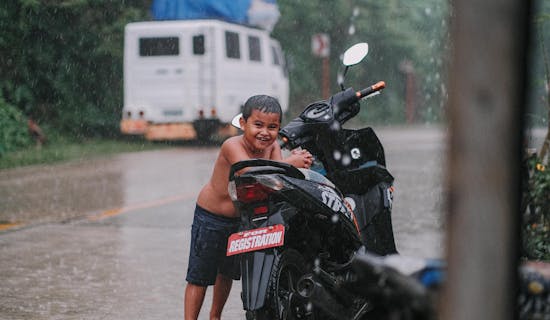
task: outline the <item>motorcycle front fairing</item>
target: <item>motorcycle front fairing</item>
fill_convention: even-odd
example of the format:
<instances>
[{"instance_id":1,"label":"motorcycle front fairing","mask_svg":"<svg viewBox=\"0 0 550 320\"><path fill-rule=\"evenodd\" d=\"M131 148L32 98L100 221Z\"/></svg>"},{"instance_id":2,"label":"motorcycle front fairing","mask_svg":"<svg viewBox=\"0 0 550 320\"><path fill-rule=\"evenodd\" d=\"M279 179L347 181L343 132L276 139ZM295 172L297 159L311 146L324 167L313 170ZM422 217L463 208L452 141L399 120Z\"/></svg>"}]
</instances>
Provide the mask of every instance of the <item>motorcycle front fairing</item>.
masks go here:
<instances>
[{"instance_id":1,"label":"motorcycle front fairing","mask_svg":"<svg viewBox=\"0 0 550 320\"><path fill-rule=\"evenodd\" d=\"M299 196L287 197L288 201L292 203L304 212L311 212L315 213L315 217L311 217L311 221L320 220L319 226L333 230L336 228L339 231L332 231L340 235L340 242L348 242L351 247L357 247L361 244L355 217L353 211L349 208L340 192L331 182L324 178L329 184L324 184L309 180L301 180L289 177L283 177L288 183L293 184L296 190L300 190ZM302 170L302 172L310 171L310 174L320 175L310 170ZM330 223L322 223L326 221L330 221Z\"/></svg>"},{"instance_id":2,"label":"motorcycle front fairing","mask_svg":"<svg viewBox=\"0 0 550 320\"><path fill-rule=\"evenodd\" d=\"M383 181L391 184L395 180L386 168L385 153L382 145L372 128L368 127L359 130L341 129L330 133L330 135L339 135L338 139L330 139L339 142L334 144L323 144L323 164L327 172L327 177L345 194L350 193L361 194L367 191L371 187L376 184ZM321 141L330 141L328 137L320 135L317 139Z\"/></svg>"},{"instance_id":3,"label":"motorcycle front fairing","mask_svg":"<svg viewBox=\"0 0 550 320\"><path fill-rule=\"evenodd\" d=\"M346 195L347 199L353 203L353 209L356 216L362 242L365 247L371 252L381 255L385 255L397 253L393 231L391 214L393 198L391 184L384 182L380 182L361 194L350 193Z\"/></svg>"}]
</instances>

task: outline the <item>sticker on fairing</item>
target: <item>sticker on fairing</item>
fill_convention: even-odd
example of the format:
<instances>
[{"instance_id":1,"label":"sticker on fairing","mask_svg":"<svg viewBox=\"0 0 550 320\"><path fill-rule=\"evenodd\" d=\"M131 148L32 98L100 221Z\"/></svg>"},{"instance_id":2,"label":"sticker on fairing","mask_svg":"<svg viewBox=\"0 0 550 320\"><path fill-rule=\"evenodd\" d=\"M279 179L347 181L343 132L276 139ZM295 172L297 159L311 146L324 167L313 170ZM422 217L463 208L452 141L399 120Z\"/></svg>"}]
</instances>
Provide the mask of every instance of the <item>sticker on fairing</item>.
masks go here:
<instances>
[{"instance_id":1,"label":"sticker on fairing","mask_svg":"<svg viewBox=\"0 0 550 320\"><path fill-rule=\"evenodd\" d=\"M339 194L335 192L332 188L324 186L318 186L321 191L321 199L324 204L328 207L335 212L344 214L347 218L353 221L354 220L353 215L350 211L345 202L340 196Z\"/></svg>"},{"instance_id":2,"label":"sticker on fairing","mask_svg":"<svg viewBox=\"0 0 550 320\"><path fill-rule=\"evenodd\" d=\"M249 252L275 247L282 246L284 243L284 233L285 229L283 225L276 225L272 226L266 227L231 234L228 240L226 255L229 256Z\"/></svg>"},{"instance_id":3,"label":"sticker on fairing","mask_svg":"<svg viewBox=\"0 0 550 320\"><path fill-rule=\"evenodd\" d=\"M394 188L395 187L391 186L390 187L386 189L386 199L385 203L384 203L387 208L392 209L393 200L393 196Z\"/></svg>"}]
</instances>

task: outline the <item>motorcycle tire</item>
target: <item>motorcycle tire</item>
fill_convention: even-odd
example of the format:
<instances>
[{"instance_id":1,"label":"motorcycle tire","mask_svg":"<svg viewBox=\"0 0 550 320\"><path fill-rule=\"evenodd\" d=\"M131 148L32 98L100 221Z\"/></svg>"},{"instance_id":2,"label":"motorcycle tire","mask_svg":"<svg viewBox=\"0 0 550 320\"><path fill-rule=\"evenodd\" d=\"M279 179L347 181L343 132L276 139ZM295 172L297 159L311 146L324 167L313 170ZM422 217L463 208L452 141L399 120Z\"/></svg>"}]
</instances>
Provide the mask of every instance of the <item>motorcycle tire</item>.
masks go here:
<instances>
[{"instance_id":1,"label":"motorcycle tire","mask_svg":"<svg viewBox=\"0 0 550 320\"><path fill-rule=\"evenodd\" d=\"M281 252L280 257L273 267L270 277L268 290L264 306L260 309L252 311L248 311L246 315L246 320L262 320L285 319L314 319L313 315L307 315L307 305L300 305L297 290L297 283L301 276L305 275L305 261L302 255L294 249L287 249Z\"/></svg>"}]
</instances>

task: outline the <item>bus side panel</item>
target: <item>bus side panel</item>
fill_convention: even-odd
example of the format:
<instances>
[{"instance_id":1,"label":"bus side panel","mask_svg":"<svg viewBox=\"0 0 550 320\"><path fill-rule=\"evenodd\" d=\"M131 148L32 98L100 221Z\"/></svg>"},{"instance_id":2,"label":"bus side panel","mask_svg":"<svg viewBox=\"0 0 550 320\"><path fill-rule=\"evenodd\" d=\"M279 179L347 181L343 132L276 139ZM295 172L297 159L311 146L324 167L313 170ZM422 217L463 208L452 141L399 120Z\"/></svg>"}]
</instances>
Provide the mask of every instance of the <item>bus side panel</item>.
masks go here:
<instances>
[{"instance_id":1,"label":"bus side panel","mask_svg":"<svg viewBox=\"0 0 550 320\"><path fill-rule=\"evenodd\" d=\"M280 47L280 45L276 40L270 39L270 57L272 61L270 61L270 70L269 72L271 76L272 86L274 93L278 98L284 113L288 110L289 106L289 82L285 58Z\"/></svg>"},{"instance_id":2,"label":"bus side panel","mask_svg":"<svg viewBox=\"0 0 550 320\"><path fill-rule=\"evenodd\" d=\"M261 30L215 20L198 20L194 21L149 22L131 23L125 28L124 55L124 105L122 126L124 121L149 127L164 124L170 124L170 128L178 124L192 124L201 117L207 119L217 116L222 123L229 123L250 96L258 94L267 94L278 98L284 110L288 109L288 80L281 65L274 65L272 48L274 44L280 50L277 42L270 38L267 32ZM227 56L226 32L231 33L233 38L238 37L238 58ZM164 50L163 42L178 43L162 54L154 54L155 50ZM196 42L201 36L204 43L202 51L196 48ZM255 43L256 53L251 53L255 58L251 59L250 43ZM140 42L154 43L143 50ZM215 115L211 112L212 108L216 109ZM282 56L277 59L282 63ZM260 50L258 59L258 42Z\"/></svg>"},{"instance_id":3,"label":"bus side panel","mask_svg":"<svg viewBox=\"0 0 550 320\"><path fill-rule=\"evenodd\" d=\"M243 30L236 28L222 28L219 33L220 45L218 56L218 70L219 74L218 81L218 105L221 107L219 113L221 121L228 122L239 112L241 107L250 96L258 94L266 94L277 97L286 111L287 107L287 97L282 95L288 87L288 83L284 76L282 82L280 75L284 75L277 66L273 66L270 39L265 32L258 30L243 28ZM226 37L225 32L232 32L239 35L239 44L240 58L238 59L227 57L225 39ZM261 61L251 61L249 53L249 37L254 37L260 41L260 53Z\"/></svg>"}]
</instances>

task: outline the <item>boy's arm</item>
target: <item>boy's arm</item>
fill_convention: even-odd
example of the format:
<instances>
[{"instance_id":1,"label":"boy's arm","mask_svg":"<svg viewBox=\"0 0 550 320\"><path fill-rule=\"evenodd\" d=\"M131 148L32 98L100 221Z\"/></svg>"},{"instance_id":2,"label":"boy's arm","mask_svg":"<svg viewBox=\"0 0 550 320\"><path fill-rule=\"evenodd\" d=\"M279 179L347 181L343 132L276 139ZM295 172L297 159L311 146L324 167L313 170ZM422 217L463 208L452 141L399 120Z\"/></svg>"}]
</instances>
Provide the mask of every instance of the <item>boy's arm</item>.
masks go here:
<instances>
[{"instance_id":1,"label":"boy's arm","mask_svg":"<svg viewBox=\"0 0 550 320\"><path fill-rule=\"evenodd\" d=\"M312 161L312 155L306 150L293 150L290 156L283 159L280 147L278 143L274 143L269 159L277 161L281 161L292 165L299 168L310 168ZM230 166L237 162L250 159L244 147L239 143L238 139L232 139L230 138L223 143L220 151Z\"/></svg>"},{"instance_id":2,"label":"boy's arm","mask_svg":"<svg viewBox=\"0 0 550 320\"><path fill-rule=\"evenodd\" d=\"M310 152L304 149L300 149L302 150L292 150L290 155L281 161L292 165L299 168L304 168L309 169L313 161L313 157Z\"/></svg>"}]
</instances>

